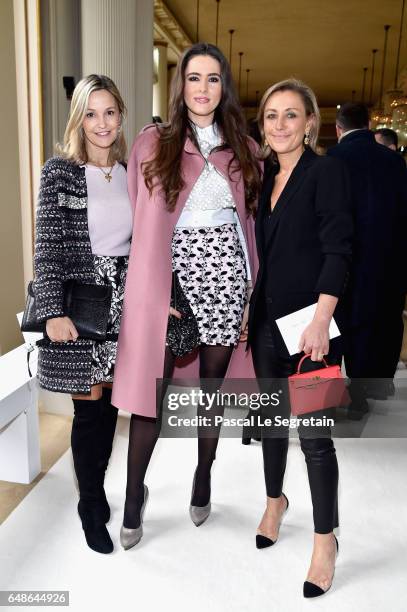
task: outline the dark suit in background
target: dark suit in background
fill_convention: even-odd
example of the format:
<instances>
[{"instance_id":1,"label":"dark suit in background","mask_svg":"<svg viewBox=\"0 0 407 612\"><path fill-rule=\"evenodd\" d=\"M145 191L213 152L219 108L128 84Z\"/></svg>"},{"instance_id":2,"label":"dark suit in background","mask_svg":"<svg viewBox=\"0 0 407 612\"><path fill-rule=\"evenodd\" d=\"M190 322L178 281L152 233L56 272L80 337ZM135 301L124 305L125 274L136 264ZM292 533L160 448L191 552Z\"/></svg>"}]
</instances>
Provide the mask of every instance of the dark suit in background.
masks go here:
<instances>
[{"instance_id":1,"label":"dark suit in background","mask_svg":"<svg viewBox=\"0 0 407 612\"><path fill-rule=\"evenodd\" d=\"M348 376L355 379L377 379L357 385L352 384L354 402L365 402L365 397L379 397L386 394L386 386L378 387L377 378L393 379L400 354L403 331L402 313L407 285L407 273L405 267L405 247L407 235L407 173L404 161L398 154L375 142L374 134L365 128L344 135L340 143L328 151L328 155L345 160L350 172L354 222L355 228L351 272L347 295L347 303L350 320L349 332L345 338L345 364Z\"/></svg>"}]
</instances>

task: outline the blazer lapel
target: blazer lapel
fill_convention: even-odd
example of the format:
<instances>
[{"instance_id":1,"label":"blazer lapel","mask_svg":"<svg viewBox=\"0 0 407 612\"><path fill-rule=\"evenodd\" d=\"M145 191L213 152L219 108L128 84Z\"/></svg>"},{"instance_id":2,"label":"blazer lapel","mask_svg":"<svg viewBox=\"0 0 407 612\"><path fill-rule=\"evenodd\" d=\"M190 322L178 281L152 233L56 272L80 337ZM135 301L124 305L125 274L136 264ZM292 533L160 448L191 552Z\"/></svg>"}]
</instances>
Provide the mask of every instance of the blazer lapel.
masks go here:
<instances>
[{"instance_id":1,"label":"blazer lapel","mask_svg":"<svg viewBox=\"0 0 407 612\"><path fill-rule=\"evenodd\" d=\"M305 150L291 174L275 206L271 215L269 230L267 240L264 246L265 251L268 249L279 223L281 217L289 206L292 199L301 186L306 176L307 169L314 161L316 155L310 148ZM267 190L268 197L265 206L268 215L270 209L270 199L274 181L275 174L272 174L272 181Z\"/></svg>"},{"instance_id":2,"label":"blazer lapel","mask_svg":"<svg viewBox=\"0 0 407 612\"><path fill-rule=\"evenodd\" d=\"M274 167L268 174L264 176L261 192L259 197L258 208L255 223L255 230L256 242L259 252L260 257L263 255L265 246L264 242L263 225L267 214L269 214L270 208L270 199L272 190L274 183L274 178L276 170Z\"/></svg>"}]
</instances>

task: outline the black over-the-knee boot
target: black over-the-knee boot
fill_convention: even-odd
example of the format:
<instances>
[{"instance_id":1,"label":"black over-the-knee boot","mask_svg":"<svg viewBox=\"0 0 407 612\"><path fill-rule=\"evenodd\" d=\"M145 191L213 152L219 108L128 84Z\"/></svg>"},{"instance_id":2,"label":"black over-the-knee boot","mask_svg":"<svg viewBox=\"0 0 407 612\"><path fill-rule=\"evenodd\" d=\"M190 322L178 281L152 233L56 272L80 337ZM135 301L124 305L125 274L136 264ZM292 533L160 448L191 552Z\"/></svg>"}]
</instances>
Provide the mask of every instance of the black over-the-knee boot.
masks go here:
<instances>
[{"instance_id":1,"label":"black over-the-knee boot","mask_svg":"<svg viewBox=\"0 0 407 612\"><path fill-rule=\"evenodd\" d=\"M110 508L106 496L104 488L104 483L106 471L108 466L112 450L118 415L118 410L111 403L112 388L103 388L101 412L100 447L99 469L100 481L100 490L105 506L105 522L108 522L110 518Z\"/></svg>"},{"instance_id":2,"label":"black over-the-knee boot","mask_svg":"<svg viewBox=\"0 0 407 612\"><path fill-rule=\"evenodd\" d=\"M84 400L74 399L74 417L72 427L71 442L74 466L78 482L79 494L78 512L80 517L88 546L95 551L103 553L110 553L113 549L113 544L105 524L106 520L106 506L101 478L101 444L102 410L103 403L102 398L98 400Z\"/></svg>"}]
</instances>

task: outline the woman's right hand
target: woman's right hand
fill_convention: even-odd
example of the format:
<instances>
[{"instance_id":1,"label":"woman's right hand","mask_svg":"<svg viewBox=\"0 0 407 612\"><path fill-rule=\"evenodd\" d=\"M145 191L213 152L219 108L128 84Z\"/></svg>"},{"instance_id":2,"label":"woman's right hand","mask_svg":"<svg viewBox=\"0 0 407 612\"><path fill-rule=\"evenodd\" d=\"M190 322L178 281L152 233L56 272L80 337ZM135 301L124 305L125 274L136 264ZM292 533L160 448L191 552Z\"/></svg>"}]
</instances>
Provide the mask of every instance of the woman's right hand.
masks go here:
<instances>
[{"instance_id":1,"label":"woman's right hand","mask_svg":"<svg viewBox=\"0 0 407 612\"><path fill-rule=\"evenodd\" d=\"M59 342L76 341L79 335L73 323L69 317L55 317L47 320L46 325L46 332L51 341L55 342Z\"/></svg>"},{"instance_id":2,"label":"woman's right hand","mask_svg":"<svg viewBox=\"0 0 407 612\"><path fill-rule=\"evenodd\" d=\"M182 318L182 314L174 308L170 307L169 312L169 314L174 316L179 319L180 319Z\"/></svg>"}]
</instances>

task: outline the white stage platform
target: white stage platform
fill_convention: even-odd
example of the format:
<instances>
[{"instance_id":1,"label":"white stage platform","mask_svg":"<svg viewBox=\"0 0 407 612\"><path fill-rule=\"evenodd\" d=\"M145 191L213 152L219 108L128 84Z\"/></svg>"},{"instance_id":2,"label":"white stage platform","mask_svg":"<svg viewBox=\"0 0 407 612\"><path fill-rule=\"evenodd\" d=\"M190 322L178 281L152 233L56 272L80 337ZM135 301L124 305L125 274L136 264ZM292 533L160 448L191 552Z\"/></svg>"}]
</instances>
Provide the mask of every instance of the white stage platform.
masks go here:
<instances>
[{"instance_id":1,"label":"white stage platform","mask_svg":"<svg viewBox=\"0 0 407 612\"><path fill-rule=\"evenodd\" d=\"M76 511L77 496L72 476L71 452L67 452L28 495L0 528L0 590L70 590L70 610L158 611L177 612L271 611L298 612L311 609L333 612L363 612L381 610L404 612L407 608L405 581L407 493L405 483L407 468L406 440L336 440L340 469L340 547L333 589L325 596L313 601L303 600L302 589L312 549L312 514L305 464L297 441L291 442L284 490L290 499L290 508L282 526L278 543L270 549L258 551L254 543L256 528L263 511L265 498L260 444L243 447L238 439L222 440L213 474L213 512L205 524L197 529L191 522L188 513L191 484L196 461L196 440L160 440L147 479L151 494L145 516L144 539L134 549L125 552L120 547L119 536L125 487L128 419L121 418L106 486L113 514L109 527L115 546L114 554L105 556L95 553L86 547Z\"/></svg>"}]
</instances>

